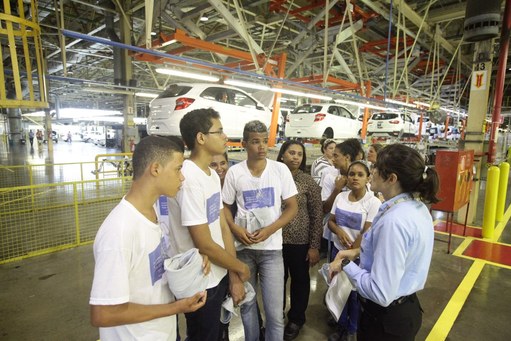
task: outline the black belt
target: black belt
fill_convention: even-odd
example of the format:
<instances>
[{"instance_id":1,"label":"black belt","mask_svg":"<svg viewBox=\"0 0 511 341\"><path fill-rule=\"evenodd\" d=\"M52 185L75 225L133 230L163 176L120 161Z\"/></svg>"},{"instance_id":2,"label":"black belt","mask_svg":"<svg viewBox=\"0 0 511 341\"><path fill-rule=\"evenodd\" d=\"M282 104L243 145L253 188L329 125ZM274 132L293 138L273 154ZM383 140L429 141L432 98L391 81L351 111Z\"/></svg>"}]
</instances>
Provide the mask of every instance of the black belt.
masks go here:
<instances>
[{"instance_id":1,"label":"black belt","mask_svg":"<svg viewBox=\"0 0 511 341\"><path fill-rule=\"evenodd\" d=\"M359 300L363 306L372 306L376 308L376 307L384 309L387 308L400 305L410 300L412 300L416 298L416 294L414 292L413 294L405 296L403 296L393 301L386 307L381 306L378 304L370 300L363 297L359 294L358 296Z\"/></svg>"}]
</instances>

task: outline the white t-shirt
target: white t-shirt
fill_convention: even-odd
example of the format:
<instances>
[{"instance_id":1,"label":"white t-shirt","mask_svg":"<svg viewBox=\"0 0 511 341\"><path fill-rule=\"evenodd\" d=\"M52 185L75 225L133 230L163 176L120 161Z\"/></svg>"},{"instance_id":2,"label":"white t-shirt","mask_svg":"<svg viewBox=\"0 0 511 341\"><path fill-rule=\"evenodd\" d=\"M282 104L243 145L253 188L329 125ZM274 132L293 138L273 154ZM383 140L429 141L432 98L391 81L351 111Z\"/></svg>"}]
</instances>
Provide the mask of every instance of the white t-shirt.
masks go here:
<instances>
[{"instance_id":1,"label":"white t-shirt","mask_svg":"<svg viewBox=\"0 0 511 341\"><path fill-rule=\"evenodd\" d=\"M99 229L94 242L95 271L90 300L90 305L117 305L129 302L148 305L155 304L165 304L175 301L168 287L164 272L163 264L166 257L160 226L151 222L144 216L130 203L123 198L107 217ZM176 319L173 315L144 322L105 328L99 328L101 341L114 340L176 340Z\"/></svg>"},{"instance_id":2,"label":"white t-shirt","mask_svg":"<svg viewBox=\"0 0 511 341\"><path fill-rule=\"evenodd\" d=\"M187 227L204 224L208 224L213 241L225 249L223 240L219 216L220 211L223 207L221 192L221 186L219 176L215 171L210 169L210 175L208 175L191 160L185 160L183 164L182 171L185 178L181 189L175 198L168 198L170 237L170 244L176 254L185 252L195 247L190 233ZM207 288L212 288L217 286L223 277L227 274L227 270L217 265L211 263L211 270L210 281Z\"/></svg>"},{"instance_id":3,"label":"white t-shirt","mask_svg":"<svg viewBox=\"0 0 511 341\"><path fill-rule=\"evenodd\" d=\"M322 173L320 183L319 182L321 189L321 201L325 201L329 198L335 187L335 181L337 177L340 173L338 168L333 167L329 167L331 168L328 168Z\"/></svg>"},{"instance_id":4,"label":"white t-shirt","mask_svg":"<svg viewBox=\"0 0 511 341\"><path fill-rule=\"evenodd\" d=\"M248 168L246 160L231 167L227 172L222 191L223 201L230 205L237 203L238 209L235 220L238 220L250 215L252 213L265 210L265 222L266 226L276 221L282 215L282 201L295 196L298 192L291 173L285 164L271 160L266 159L267 163L265 168L260 177L254 177ZM235 242L237 251L246 248L260 250L282 250L282 230L280 229L263 242L247 246L237 241Z\"/></svg>"},{"instance_id":5,"label":"white t-shirt","mask_svg":"<svg viewBox=\"0 0 511 341\"><path fill-rule=\"evenodd\" d=\"M354 241L360 234L366 222L372 222L377 213L382 201L374 196L374 193L367 191L365 195L359 201L353 202L349 200L349 195L352 191L345 191L338 194L334 202L331 212L335 217L337 225L350 236L351 240ZM339 242L338 236L332 233L332 240L335 246L339 250L347 249Z\"/></svg>"}]
</instances>

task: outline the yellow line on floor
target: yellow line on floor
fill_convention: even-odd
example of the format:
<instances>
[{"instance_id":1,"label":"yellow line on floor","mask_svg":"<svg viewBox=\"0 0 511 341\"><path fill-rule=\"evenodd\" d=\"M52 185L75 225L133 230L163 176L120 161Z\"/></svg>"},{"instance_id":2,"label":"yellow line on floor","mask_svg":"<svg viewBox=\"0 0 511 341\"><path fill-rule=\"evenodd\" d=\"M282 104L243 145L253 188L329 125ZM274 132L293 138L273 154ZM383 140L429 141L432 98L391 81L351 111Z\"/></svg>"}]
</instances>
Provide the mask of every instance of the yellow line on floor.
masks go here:
<instances>
[{"instance_id":1,"label":"yellow line on floor","mask_svg":"<svg viewBox=\"0 0 511 341\"><path fill-rule=\"evenodd\" d=\"M477 259L473 264L456 290L426 339L426 341L441 341L446 339L464 304L483 268L486 262Z\"/></svg>"},{"instance_id":2,"label":"yellow line on floor","mask_svg":"<svg viewBox=\"0 0 511 341\"><path fill-rule=\"evenodd\" d=\"M494 236L493 241L498 241L500 238L502 233L508 222L511 217L511 205L510 205L505 213L503 217L503 219L496 227L494 232Z\"/></svg>"},{"instance_id":3,"label":"yellow line on floor","mask_svg":"<svg viewBox=\"0 0 511 341\"><path fill-rule=\"evenodd\" d=\"M461 256L466 249L474 239L473 237L467 237L456 249L453 253L453 255L457 256Z\"/></svg>"}]
</instances>

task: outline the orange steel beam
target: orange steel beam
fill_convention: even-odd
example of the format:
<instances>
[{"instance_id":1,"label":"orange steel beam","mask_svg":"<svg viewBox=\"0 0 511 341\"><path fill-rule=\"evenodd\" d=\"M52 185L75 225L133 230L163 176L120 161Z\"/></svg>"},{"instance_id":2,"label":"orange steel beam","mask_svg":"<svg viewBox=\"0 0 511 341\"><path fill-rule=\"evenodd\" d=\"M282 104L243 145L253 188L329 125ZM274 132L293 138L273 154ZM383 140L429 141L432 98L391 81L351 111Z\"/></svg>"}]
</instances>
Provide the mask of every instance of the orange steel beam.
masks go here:
<instances>
[{"instance_id":1,"label":"orange steel beam","mask_svg":"<svg viewBox=\"0 0 511 341\"><path fill-rule=\"evenodd\" d=\"M168 35L161 33L159 38L152 41L154 47L160 46L165 42L172 40L181 43L184 47L172 50L167 53L171 54L177 54L182 53L194 48L221 54L231 57L247 61L253 62L252 55L248 52L242 51L191 37L187 35L184 31L177 29L174 34ZM273 67L277 65L277 61L267 58L262 54L257 56L257 61L259 65L266 65L264 70L266 74L273 74ZM155 62L163 58L152 56L152 58L142 53L134 53L133 57L138 60L145 60Z\"/></svg>"},{"instance_id":2,"label":"orange steel beam","mask_svg":"<svg viewBox=\"0 0 511 341\"><path fill-rule=\"evenodd\" d=\"M328 83L332 83L342 87L342 89L351 90L356 90L360 89L360 84L354 83L344 80L339 79L332 76L328 76L326 82ZM312 75L307 77L295 78L291 79L291 81L302 83L311 84L318 84L323 82L323 75Z\"/></svg>"},{"instance_id":3,"label":"orange steel beam","mask_svg":"<svg viewBox=\"0 0 511 341\"><path fill-rule=\"evenodd\" d=\"M364 112L362 126L361 133L361 137L364 141L365 140L367 132L367 128L369 117L369 109L365 107ZM365 84L366 92L366 96L368 99L371 95L372 86L371 81L366 81ZM360 89L360 92L362 96L362 89Z\"/></svg>"},{"instance_id":4,"label":"orange steel beam","mask_svg":"<svg viewBox=\"0 0 511 341\"><path fill-rule=\"evenodd\" d=\"M229 67L235 68L243 66L252 65L254 65L253 61L235 61L237 62L232 62L224 64L224 66Z\"/></svg>"},{"instance_id":5,"label":"orange steel beam","mask_svg":"<svg viewBox=\"0 0 511 341\"><path fill-rule=\"evenodd\" d=\"M372 53L383 58L387 57L387 49L388 39L383 39L381 40L368 42L362 45L359 49L359 51L364 52ZM395 50L396 44L399 44L400 47L399 52L403 50L405 46L404 42L404 38L400 38L398 42L397 37L392 37L390 43L391 51ZM413 38L409 37L406 37L406 46L411 46L413 43ZM393 52L390 54L394 55Z\"/></svg>"}]
</instances>

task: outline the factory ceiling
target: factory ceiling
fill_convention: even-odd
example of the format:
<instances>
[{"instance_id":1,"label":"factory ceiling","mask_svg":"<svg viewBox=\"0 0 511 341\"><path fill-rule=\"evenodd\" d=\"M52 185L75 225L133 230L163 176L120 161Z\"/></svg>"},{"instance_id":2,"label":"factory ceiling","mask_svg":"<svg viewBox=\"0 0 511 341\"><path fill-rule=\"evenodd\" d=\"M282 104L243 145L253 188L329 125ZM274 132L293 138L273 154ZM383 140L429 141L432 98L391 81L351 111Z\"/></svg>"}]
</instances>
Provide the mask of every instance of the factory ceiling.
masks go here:
<instances>
[{"instance_id":1,"label":"factory ceiling","mask_svg":"<svg viewBox=\"0 0 511 341\"><path fill-rule=\"evenodd\" d=\"M255 81L255 75L269 75L270 80L278 76L272 61L285 52L287 59L284 70L285 79L321 88L359 95L365 93L367 81L371 82L370 96L381 98L408 99L435 102L445 106L467 106L475 44L463 41L466 0L413 0L409 1L389 0L188 0L40 0L37 7L49 90L49 100L52 106L105 108L122 110L126 91L158 92L171 82L184 79L157 73L155 69L165 67L184 69ZM167 53L182 61L129 51L132 73L131 78L119 56L126 50L102 43L102 39ZM499 36L489 46L493 54L493 78L498 64ZM236 54L222 54L222 47L251 56L248 60ZM137 97L138 112L147 106L148 100ZM506 89L504 107L511 101L511 89ZM75 32L86 36L84 40L73 37L65 32ZM210 64L219 65L219 69L212 69ZM242 70L240 74L233 73L232 69Z\"/></svg>"}]
</instances>

